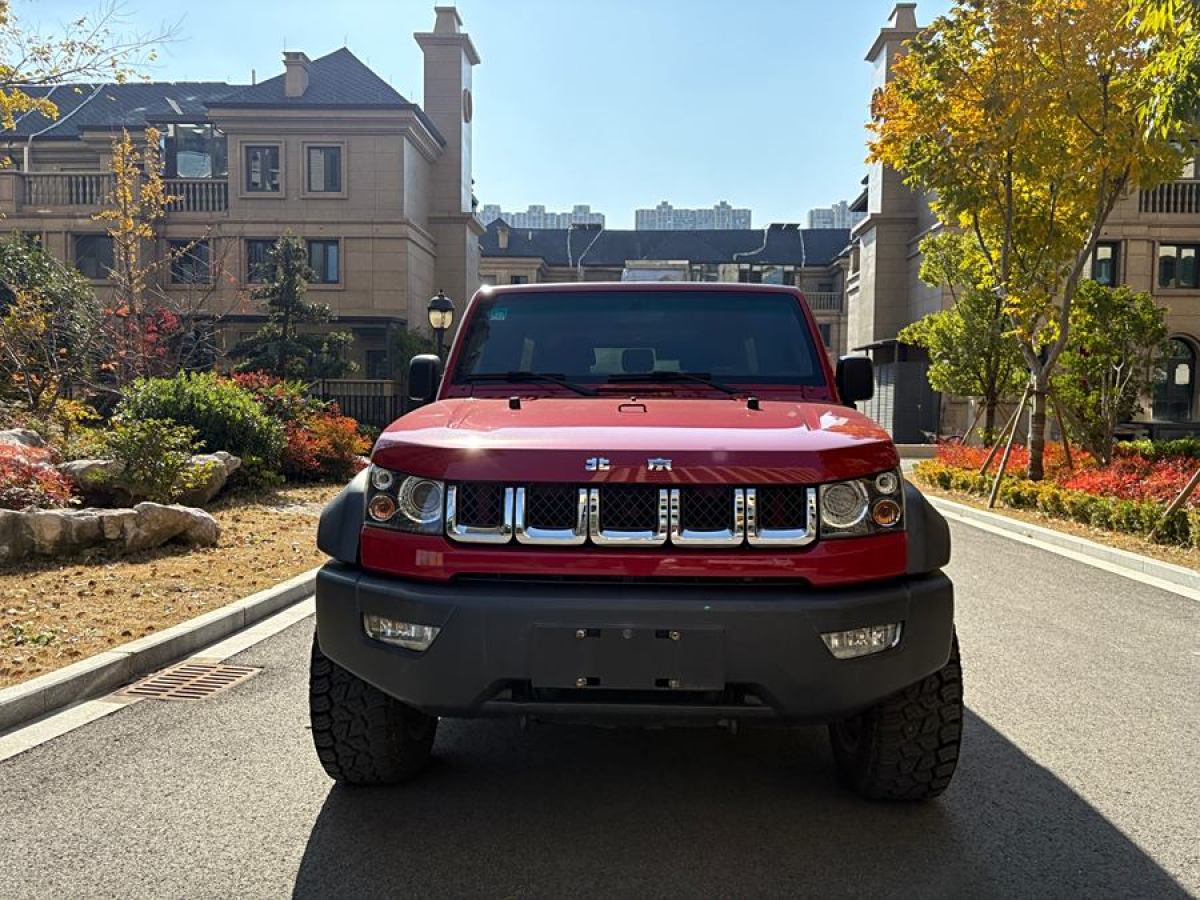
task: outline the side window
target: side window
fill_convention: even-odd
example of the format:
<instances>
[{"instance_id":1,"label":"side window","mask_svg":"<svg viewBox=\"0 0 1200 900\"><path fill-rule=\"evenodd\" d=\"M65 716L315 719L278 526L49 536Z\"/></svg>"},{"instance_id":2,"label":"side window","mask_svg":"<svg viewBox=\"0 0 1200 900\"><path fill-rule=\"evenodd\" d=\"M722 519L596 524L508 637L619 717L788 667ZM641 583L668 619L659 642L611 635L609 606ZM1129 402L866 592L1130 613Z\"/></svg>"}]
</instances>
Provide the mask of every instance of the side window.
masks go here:
<instances>
[{"instance_id":1,"label":"side window","mask_svg":"<svg viewBox=\"0 0 1200 900\"><path fill-rule=\"evenodd\" d=\"M1096 245L1091 267L1091 278L1098 283L1110 287L1115 287L1119 282L1118 261L1120 244L1115 242L1103 242Z\"/></svg>"},{"instance_id":2,"label":"side window","mask_svg":"<svg viewBox=\"0 0 1200 900\"><path fill-rule=\"evenodd\" d=\"M309 264L313 271L313 284L336 284L340 282L339 249L339 242L335 240L308 240Z\"/></svg>"},{"instance_id":3,"label":"side window","mask_svg":"<svg viewBox=\"0 0 1200 900\"><path fill-rule=\"evenodd\" d=\"M245 191L251 193L278 193L280 189L280 145L246 145L244 149L245 163Z\"/></svg>"},{"instance_id":4,"label":"side window","mask_svg":"<svg viewBox=\"0 0 1200 900\"><path fill-rule=\"evenodd\" d=\"M170 248L170 281L175 284L207 284L212 282L210 245L208 241L185 241L173 240L169 242Z\"/></svg>"},{"instance_id":5,"label":"side window","mask_svg":"<svg viewBox=\"0 0 1200 900\"><path fill-rule=\"evenodd\" d=\"M276 241L269 239L247 239L246 244L246 283L260 283L266 281L270 273L269 251Z\"/></svg>"},{"instance_id":6,"label":"side window","mask_svg":"<svg viewBox=\"0 0 1200 900\"><path fill-rule=\"evenodd\" d=\"M80 234L74 236L74 263L81 273L91 280L105 280L109 278L114 265L113 245L111 236L107 234Z\"/></svg>"},{"instance_id":7,"label":"side window","mask_svg":"<svg viewBox=\"0 0 1200 900\"><path fill-rule=\"evenodd\" d=\"M342 189L342 172L341 161L342 151L340 146L308 146L306 156L306 190L311 193L340 193Z\"/></svg>"}]
</instances>

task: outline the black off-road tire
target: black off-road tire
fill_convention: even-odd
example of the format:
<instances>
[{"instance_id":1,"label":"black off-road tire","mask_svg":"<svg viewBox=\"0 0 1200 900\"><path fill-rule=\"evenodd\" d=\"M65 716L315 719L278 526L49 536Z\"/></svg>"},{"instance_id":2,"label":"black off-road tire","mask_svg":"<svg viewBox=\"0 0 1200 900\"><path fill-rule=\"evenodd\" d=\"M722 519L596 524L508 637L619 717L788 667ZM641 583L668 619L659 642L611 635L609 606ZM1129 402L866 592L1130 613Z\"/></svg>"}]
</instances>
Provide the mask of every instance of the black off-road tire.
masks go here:
<instances>
[{"instance_id":1,"label":"black off-road tire","mask_svg":"<svg viewBox=\"0 0 1200 900\"><path fill-rule=\"evenodd\" d=\"M841 782L868 800L920 801L938 796L950 785L959 756L963 717L962 675L956 636L948 662L942 669L849 719L831 724L829 729L836 769Z\"/></svg>"},{"instance_id":2,"label":"black off-road tire","mask_svg":"<svg viewBox=\"0 0 1200 900\"><path fill-rule=\"evenodd\" d=\"M380 691L324 656L314 635L310 669L310 711L313 741L321 764L329 776L338 782L353 785L374 785L393 784L412 778L428 765L435 736L437 718L423 714Z\"/></svg>"}]
</instances>

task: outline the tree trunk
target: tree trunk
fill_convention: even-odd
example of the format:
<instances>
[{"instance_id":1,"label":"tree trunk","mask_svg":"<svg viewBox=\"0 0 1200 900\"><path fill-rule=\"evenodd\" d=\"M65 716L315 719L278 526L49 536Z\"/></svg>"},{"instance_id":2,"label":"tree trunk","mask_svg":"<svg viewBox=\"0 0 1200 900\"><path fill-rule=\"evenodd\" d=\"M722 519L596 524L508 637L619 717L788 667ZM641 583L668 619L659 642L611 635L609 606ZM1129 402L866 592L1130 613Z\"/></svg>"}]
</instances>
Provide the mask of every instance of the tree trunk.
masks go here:
<instances>
[{"instance_id":1,"label":"tree trunk","mask_svg":"<svg viewBox=\"0 0 1200 900\"><path fill-rule=\"evenodd\" d=\"M984 436L983 440L985 444L994 441L996 417L998 402L998 397L995 395L990 395L985 398Z\"/></svg>"},{"instance_id":2,"label":"tree trunk","mask_svg":"<svg viewBox=\"0 0 1200 900\"><path fill-rule=\"evenodd\" d=\"M1044 463L1046 420L1046 410L1048 390L1048 379L1044 372L1039 372L1034 376L1032 390L1032 408L1029 425L1029 438L1028 442L1029 458L1027 477L1034 482L1044 479Z\"/></svg>"}]
</instances>

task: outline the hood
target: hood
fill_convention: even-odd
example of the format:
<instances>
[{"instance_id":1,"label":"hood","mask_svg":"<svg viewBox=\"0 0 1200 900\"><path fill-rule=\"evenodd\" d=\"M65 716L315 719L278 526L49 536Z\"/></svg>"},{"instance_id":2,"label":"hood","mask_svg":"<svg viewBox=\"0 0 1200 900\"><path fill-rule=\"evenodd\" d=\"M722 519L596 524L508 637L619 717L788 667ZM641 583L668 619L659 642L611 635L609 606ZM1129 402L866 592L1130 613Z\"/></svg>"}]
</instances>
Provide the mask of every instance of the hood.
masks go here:
<instances>
[{"instance_id":1,"label":"hood","mask_svg":"<svg viewBox=\"0 0 1200 900\"><path fill-rule=\"evenodd\" d=\"M421 408L399 419L380 436L371 457L377 464L403 472L448 480L536 481L576 483L630 481L653 483L814 483L874 473L900 464L889 435L865 415L827 401L808 402L762 399L759 409L749 409L745 400L605 397L523 397L515 410L507 398L461 398L444 400ZM671 460L669 471L650 471L650 458ZM598 458L609 461L607 470L588 471L587 461Z\"/></svg>"}]
</instances>

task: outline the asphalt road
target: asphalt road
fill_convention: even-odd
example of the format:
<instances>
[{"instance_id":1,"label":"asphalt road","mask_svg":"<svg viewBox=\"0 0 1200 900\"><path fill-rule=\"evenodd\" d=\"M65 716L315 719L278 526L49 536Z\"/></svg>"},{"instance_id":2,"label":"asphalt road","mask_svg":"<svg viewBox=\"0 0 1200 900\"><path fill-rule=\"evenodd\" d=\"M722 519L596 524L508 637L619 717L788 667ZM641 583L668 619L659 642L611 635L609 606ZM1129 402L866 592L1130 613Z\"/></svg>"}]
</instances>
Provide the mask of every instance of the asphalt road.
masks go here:
<instances>
[{"instance_id":1,"label":"asphalt road","mask_svg":"<svg viewBox=\"0 0 1200 900\"><path fill-rule=\"evenodd\" d=\"M1200 604L957 524L954 563L968 707L963 757L956 780L943 799L919 806L872 805L841 792L834 783L823 729L742 732L609 730L540 726L524 733L508 722L442 723L432 771L411 786L382 790L334 788L316 764L306 726L306 661L312 626L308 619L234 659L265 671L231 691L194 704L144 701L0 764L0 897L231 897L433 895L504 897L633 896L1183 896L1200 888Z\"/></svg>"}]
</instances>

